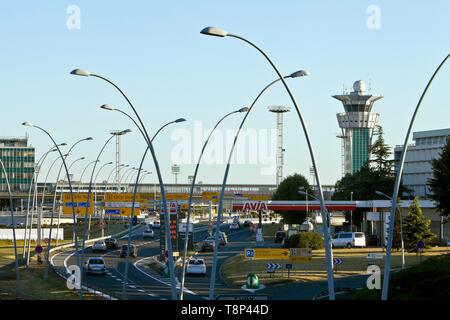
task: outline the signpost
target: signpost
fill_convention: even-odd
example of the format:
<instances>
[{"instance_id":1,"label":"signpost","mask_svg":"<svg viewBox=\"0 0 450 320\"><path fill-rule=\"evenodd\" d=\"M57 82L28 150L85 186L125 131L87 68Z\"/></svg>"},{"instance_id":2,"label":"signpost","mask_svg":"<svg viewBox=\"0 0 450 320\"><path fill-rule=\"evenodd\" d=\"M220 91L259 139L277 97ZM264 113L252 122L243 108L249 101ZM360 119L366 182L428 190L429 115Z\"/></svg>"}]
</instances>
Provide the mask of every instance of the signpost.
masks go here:
<instances>
[{"instance_id":1,"label":"signpost","mask_svg":"<svg viewBox=\"0 0 450 320\"><path fill-rule=\"evenodd\" d=\"M269 248L245 248L244 253L245 257L250 260L255 260L282 259L289 259L290 255L290 253L289 249Z\"/></svg>"},{"instance_id":2,"label":"signpost","mask_svg":"<svg viewBox=\"0 0 450 320\"><path fill-rule=\"evenodd\" d=\"M420 262L422 262L422 254L425 250L425 242L423 241L418 241L417 243L418 253L419 251Z\"/></svg>"},{"instance_id":3,"label":"signpost","mask_svg":"<svg viewBox=\"0 0 450 320\"><path fill-rule=\"evenodd\" d=\"M290 270L292 270L293 266L292 264L286 264L285 267L287 269L288 273L288 278L290 278Z\"/></svg>"},{"instance_id":4,"label":"signpost","mask_svg":"<svg viewBox=\"0 0 450 320\"><path fill-rule=\"evenodd\" d=\"M259 279L257 275L252 273L249 273L247 277L246 284L247 288L252 289L258 289L259 287Z\"/></svg>"},{"instance_id":5,"label":"signpost","mask_svg":"<svg viewBox=\"0 0 450 320\"><path fill-rule=\"evenodd\" d=\"M343 260L342 259L334 258L333 260L333 264L335 268L335 271L337 271L337 266L341 264L343 264Z\"/></svg>"}]
</instances>

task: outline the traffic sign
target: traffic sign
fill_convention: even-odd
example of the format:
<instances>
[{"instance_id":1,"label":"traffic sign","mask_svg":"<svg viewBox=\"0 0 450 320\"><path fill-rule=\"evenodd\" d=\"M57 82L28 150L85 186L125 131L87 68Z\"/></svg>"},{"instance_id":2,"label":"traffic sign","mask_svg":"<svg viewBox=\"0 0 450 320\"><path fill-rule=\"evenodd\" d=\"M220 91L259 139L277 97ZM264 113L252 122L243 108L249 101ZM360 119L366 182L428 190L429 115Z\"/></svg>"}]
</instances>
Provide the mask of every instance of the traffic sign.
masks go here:
<instances>
[{"instance_id":1,"label":"traffic sign","mask_svg":"<svg viewBox=\"0 0 450 320\"><path fill-rule=\"evenodd\" d=\"M312 250L309 248L291 248L290 251L290 259L296 261L301 261L308 262L312 260Z\"/></svg>"},{"instance_id":2,"label":"traffic sign","mask_svg":"<svg viewBox=\"0 0 450 320\"><path fill-rule=\"evenodd\" d=\"M254 251L254 249L247 249L246 248L245 253L246 258L253 258L255 254Z\"/></svg>"},{"instance_id":3,"label":"traffic sign","mask_svg":"<svg viewBox=\"0 0 450 320\"><path fill-rule=\"evenodd\" d=\"M368 253L367 255L367 259L378 260L382 260L383 258L383 254L377 253Z\"/></svg>"},{"instance_id":4,"label":"traffic sign","mask_svg":"<svg viewBox=\"0 0 450 320\"><path fill-rule=\"evenodd\" d=\"M425 242L423 241L419 241L417 242L417 246L419 249L423 248L421 249L425 248Z\"/></svg>"},{"instance_id":5,"label":"traffic sign","mask_svg":"<svg viewBox=\"0 0 450 320\"><path fill-rule=\"evenodd\" d=\"M343 260L342 259L334 258L333 261L333 265L338 265L343 264Z\"/></svg>"},{"instance_id":6,"label":"traffic sign","mask_svg":"<svg viewBox=\"0 0 450 320\"><path fill-rule=\"evenodd\" d=\"M46 237L44 240L45 243L48 243L49 241L48 237L47 239Z\"/></svg>"},{"instance_id":7,"label":"traffic sign","mask_svg":"<svg viewBox=\"0 0 450 320\"><path fill-rule=\"evenodd\" d=\"M281 265L280 264L272 263L267 263L267 268L269 269L273 269L277 270L275 269L280 269L281 267Z\"/></svg>"},{"instance_id":8,"label":"traffic sign","mask_svg":"<svg viewBox=\"0 0 450 320\"><path fill-rule=\"evenodd\" d=\"M43 249L44 248L40 245L38 245L35 247L35 251L38 253L42 253Z\"/></svg>"},{"instance_id":9,"label":"traffic sign","mask_svg":"<svg viewBox=\"0 0 450 320\"><path fill-rule=\"evenodd\" d=\"M247 288L254 289L258 289L259 287L259 279L257 275L252 273L248 274L246 282Z\"/></svg>"},{"instance_id":10,"label":"traffic sign","mask_svg":"<svg viewBox=\"0 0 450 320\"><path fill-rule=\"evenodd\" d=\"M288 270L291 270L293 267L293 265L291 264L286 264L285 268Z\"/></svg>"},{"instance_id":11,"label":"traffic sign","mask_svg":"<svg viewBox=\"0 0 450 320\"><path fill-rule=\"evenodd\" d=\"M289 259L290 255L290 253L289 249L269 248L246 248L244 252L246 258L249 259Z\"/></svg>"},{"instance_id":12,"label":"traffic sign","mask_svg":"<svg viewBox=\"0 0 450 320\"><path fill-rule=\"evenodd\" d=\"M216 298L216 300L268 300L269 296L267 295L263 295L238 294L234 295L221 295Z\"/></svg>"}]
</instances>

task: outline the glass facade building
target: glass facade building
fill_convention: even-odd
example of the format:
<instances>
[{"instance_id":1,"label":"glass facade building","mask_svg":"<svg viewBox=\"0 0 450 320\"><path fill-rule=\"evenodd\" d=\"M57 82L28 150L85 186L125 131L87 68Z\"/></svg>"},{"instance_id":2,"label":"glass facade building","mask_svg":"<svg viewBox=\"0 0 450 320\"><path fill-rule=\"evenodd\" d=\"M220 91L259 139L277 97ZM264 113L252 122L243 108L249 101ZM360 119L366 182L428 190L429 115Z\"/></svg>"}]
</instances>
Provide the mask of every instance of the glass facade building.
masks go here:
<instances>
[{"instance_id":1,"label":"glass facade building","mask_svg":"<svg viewBox=\"0 0 450 320\"><path fill-rule=\"evenodd\" d=\"M30 184L33 178L35 163L35 149L28 145L28 137L23 138L0 138L0 158L4 164L12 192L21 191L23 192L28 191ZM7 192L6 178L3 170L1 170L0 179L0 192Z\"/></svg>"}]
</instances>

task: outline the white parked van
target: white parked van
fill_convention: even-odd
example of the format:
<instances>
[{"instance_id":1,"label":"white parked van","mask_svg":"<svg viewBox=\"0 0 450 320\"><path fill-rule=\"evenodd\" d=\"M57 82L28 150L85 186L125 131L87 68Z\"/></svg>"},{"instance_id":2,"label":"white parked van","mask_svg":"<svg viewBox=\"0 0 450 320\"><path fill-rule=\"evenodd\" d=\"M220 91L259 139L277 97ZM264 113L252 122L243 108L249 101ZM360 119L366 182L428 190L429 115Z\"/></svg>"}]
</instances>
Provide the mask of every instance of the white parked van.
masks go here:
<instances>
[{"instance_id":1,"label":"white parked van","mask_svg":"<svg viewBox=\"0 0 450 320\"><path fill-rule=\"evenodd\" d=\"M366 245L366 241L364 233L360 232L340 232L336 234L335 234L332 240L332 246L337 248L338 247L344 247L348 248L357 247L365 247Z\"/></svg>"}]
</instances>

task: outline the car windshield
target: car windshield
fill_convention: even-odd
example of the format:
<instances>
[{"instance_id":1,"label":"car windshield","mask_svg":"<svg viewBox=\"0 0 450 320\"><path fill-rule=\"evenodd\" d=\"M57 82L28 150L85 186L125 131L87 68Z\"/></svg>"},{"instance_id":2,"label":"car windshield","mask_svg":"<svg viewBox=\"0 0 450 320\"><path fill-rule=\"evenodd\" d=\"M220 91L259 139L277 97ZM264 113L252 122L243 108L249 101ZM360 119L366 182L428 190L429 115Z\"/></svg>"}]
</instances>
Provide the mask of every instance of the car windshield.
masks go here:
<instances>
[{"instance_id":1,"label":"car windshield","mask_svg":"<svg viewBox=\"0 0 450 320\"><path fill-rule=\"evenodd\" d=\"M364 233L355 233L355 237L357 238L361 238L364 237Z\"/></svg>"},{"instance_id":2,"label":"car windshield","mask_svg":"<svg viewBox=\"0 0 450 320\"><path fill-rule=\"evenodd\" d=\"M90 259L89 262L91 264L104 264L104 261L101 259Z\"/></svg>"},{"instance_id":3,"label":"car windshield","mask_svg":"<svg viewBox=\"0 0 450 320\"><path fill-rule=\"evenodd\" d=\"M194 265L203 265L204 263L204 261L202 260L191 260L190 259L189 264Z\"/></svg>"},{"instance_id":4,"label":"car windshield","mask_svg":"<svg viewBox=\"0 0 450 320\"><path fill-rule=\"evenodd\" d=\"M102 245L105 243L103 242L95 242L95 245Z\"/></svg>"}]
</instances>

